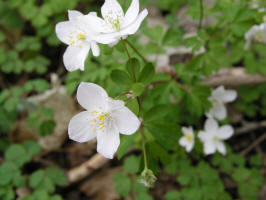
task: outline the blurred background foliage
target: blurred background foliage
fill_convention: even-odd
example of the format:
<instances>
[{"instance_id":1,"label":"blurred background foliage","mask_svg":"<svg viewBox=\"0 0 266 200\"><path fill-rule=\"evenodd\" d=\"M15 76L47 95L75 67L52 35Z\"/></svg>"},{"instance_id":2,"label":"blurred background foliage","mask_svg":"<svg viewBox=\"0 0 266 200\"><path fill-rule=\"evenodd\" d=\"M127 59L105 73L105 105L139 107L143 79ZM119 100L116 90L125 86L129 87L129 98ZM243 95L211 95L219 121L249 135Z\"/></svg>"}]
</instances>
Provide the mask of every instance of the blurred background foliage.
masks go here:
<instances>
[{"instance_id":1,"label":"blurred background foliage","mask_svg":"<svg viewBox=\"0 0 266 200\"><path fill-rule=\"evenodd\" d=\"M68 199L66 190L77 190L76 186L68 187L65 173L69 168L61 163L51 166L42 156L43 151L41 145L36 141L18 141L12 133L18 120L25 120L29 129L37 130L40 137L52 135L56 129L55 112L52 108L32 103L29 98L46 92L56 87L51 81L51 74L57 74L60 84L64 85L69 96L74 96L78 84L82 81L94 82L104 87L112 97L130 90L142 98L142 110L138 111L138 104L134 98L126 103L128 107L143 118L149 166L158 178L155 188L149 189L140 184L137 175L143 170L143 158L140 151L140 133L121 138L121 143L117 156L119 160L114 161L110 167L122 165L123 169L113 177L115 192L122 198L129 198L137 200L164 199L169 200L187 199L218 200L237 199L252 200L256 199L265 181L265 176L259 171L266 168L262 156L255 152L244 156L238 153L237 138L233 138L227 146L228 152L226 157L217 154L206 158L202 152L202 144L197 143L195 148L189 155L177 143L181 135L180 126L185 125L200 128L204 118L204 114L211 106L208 100L212 87L201 84L203 78L225 68L230 69L241 65L248 73L266 75L266 44L252 44L248 51L244 50L245 40L244 35L253 25L262 23L266 12L258 12L257 8L249 7L255 1L247 0L224 0L204 2L204 19L211 18L213 23L201 27L197 26L202 17L200 1L190 0L141 0L141 7L156 8L168 24L167 28L161 25L151 26L144 22L138 34L128 38L144 57L167 54L167 48L183 46L192 48L192 52L183 60L172 63L172 70L178 77L165 73L154 73L153 67L156 63L156 59L149 59L153 65L147 65L130 49L137 75L138 84L131 81L128 60L121 43L112 48L101 45L101 55L97 57L88 56L84 72L78 71L67 73L62 63L62 57L65 47L56 37L54 29L56 23L67 19L67 10L76 9L85 13L96 10L99 14L103 1L89 0L0 0L0 150L0 199L7 200L17 199L19 188L28 188L30 193L24 196L21 200L53 200ZM239 98L234 108L245 121L259 121L266 117L265 83L255 85L237 87ZM196 34L186 35L189 31L182 25L177 17L177 13L186 6L186 14L196 21ZM125 11L130 4L131 0L119 0ZM166 185L160 197L155 192L159 187L163 187ZM257 1L258 7L266 7L265 0ZM71 145L70 141L65 141L64 145ZM264 131L258 130L256 137ZM246 136L245 140L249 141L250 137ZM229 117L224 123L231 121Z\"/></svg>"}]
</instances>

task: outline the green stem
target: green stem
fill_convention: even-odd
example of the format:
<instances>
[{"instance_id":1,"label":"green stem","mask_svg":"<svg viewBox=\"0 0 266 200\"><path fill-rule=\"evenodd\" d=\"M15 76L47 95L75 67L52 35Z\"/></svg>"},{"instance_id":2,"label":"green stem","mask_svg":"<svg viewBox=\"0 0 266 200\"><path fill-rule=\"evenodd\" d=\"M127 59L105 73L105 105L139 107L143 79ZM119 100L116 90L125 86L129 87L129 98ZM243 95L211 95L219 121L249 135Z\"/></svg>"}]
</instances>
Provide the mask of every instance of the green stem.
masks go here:
<instances>
[{"instance_id":1,"label":"green stem","mask_svg":"<svg viewBox=\"0 0 266 200\"><path fill-rule=\"evenodd\" d=\"M122 42L124 46L126 53L130 61L132 71L134 80L135 83L136 81L136 77L135 70L133 64L132 59L130 55L126 46L126 44L125 40L122 40Z\"/></svg>"},{"instance_id":2,"label":"green stem","mask_svg":"<svg viewBox=\"0 0 266 200\"><path fill-rule=\"evenodd\" d=\"M145 63L149 63L148 62L144 56L142 56L140 52L126 39L122 40L125 41L134 51L138 56L142 58L142 59Z\"/></svg>"},{"instance_id":3,"label":"green stem","mask_svg":"<svg viewBox=\"0 0 266 200\"><path fill-rule=\"evenodd\" d=\"M198 28L200 30L202 27L202 25L204 14L203 0L199 0L200 2L200 20Z\"/></svg>"},{"instance_id":4,"label":"green stem","mask_svg":"<svg viewBox=\"0 0 266 200\"><path fill-rule=\"evenodd\" d=\"M145 145L145 137L143 132L143 128L141 125L140 130L140 131L142 139L142 146L144 158L144 169L148 169L147 156Z\"/></svg>"},{"instance_id":5,"label":"green stem","mask_svg":"<svg viewBox=\"0 0 266 200\"><path fill-rule=\"evenodd\" d=\"M147 155L145 145L145 139L143 131L143 127L141 124L140 131L142 142L142 148L144 157L144 161L145 169L148 169L147 159ZM135 70L133 64L132 59L130 55L126 46L127 43L130 47L130 43L126 40L122 40L122 42L124 46L126 53L129 59L131 64L132 70L134 81L136 84L136 77ZM139 113L141 109L141 102L139 97L137 97L137 99L139 107Z\"/></svg>"}]
</instances>

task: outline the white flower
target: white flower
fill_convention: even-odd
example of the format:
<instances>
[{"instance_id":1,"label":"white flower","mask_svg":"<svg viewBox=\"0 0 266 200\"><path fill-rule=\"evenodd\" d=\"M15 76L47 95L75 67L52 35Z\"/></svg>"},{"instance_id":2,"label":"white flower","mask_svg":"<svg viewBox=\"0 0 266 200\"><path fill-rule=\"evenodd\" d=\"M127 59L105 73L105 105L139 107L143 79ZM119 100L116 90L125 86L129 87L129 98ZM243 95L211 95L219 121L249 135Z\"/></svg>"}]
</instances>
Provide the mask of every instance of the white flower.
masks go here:
<instances>
[{"instance_id":1,"label":"white flower","mask_svg":"<svg viewBox=\"0 0 266 200\"><path fill-rule=\"evenodd\" d=\"M266 23L261 23L263 24L257 25L252 26L250 30L245 34L246 43L245 47L246 51L249 47L252 41L257 42L263 43L266 44Z\"/></svg>"},{"instance_id":2,"label":"white flower","mask_svg":"<svg viewBox=\"0 0 266 200\"><path fill-rule=\"evenodd\" d=\"M227 111L225 106L224 103L231 102L235 100L237 96L237 92L234 90L225 90L224 86L219 86L219 87L212 91L211 98L210 96L209 100L212 104L212 108L206 113L206 116L210 118L215 118L219 120L223 120L225 119L227 115Z\"/></svg>"},{"instance_id":3,"label":"white flower","mask_svg":"<svg viewBox=\"0 0 266 200\"><path fill-rule=\"evenodd\" d=\"M66 50L63 56L63 61L65 66L68 71L73 71L77 69L84 70L84 64L87 57L90 49L92 49L93 56L99 56L100 52L99 45L98 47L97 42L99 42L107 44L111 43L115 41L115 39L109 37L107 41L105 38L98 37L99 33L92 29L93 28L87 19L88 16L96 16L96 13L92 12L87 15L84 15L78 11L73 10L69 10L68 15L69 21L60 22L56 26L56 33L58 38L63 42L68 45L69 45ZM97 35L97 39L95 38Z\"/></svg>"},{"instance_id":4,"label":"white flower","mask_svg":"<svg viewBox=\"0 0 266 200\"><path fill-rule=\"evenodd\" d=\"M206 120L205 125L205 131L200 131L198 135L199 139L203 142L204 146L204 152L206 155L215 153L217 149L221 154L225 155L226 153L226 148L223 142L223 140L227 140L228 139L232 136L234 131L232 127L230 125L226 125L219 127L217 121L213 119L210 118Z\"/></svg>"},{"instance_id":5,"label":"white flower","mask_svg":"<svg viewBox=\"0 0 266 200\"><path fill-rule=\"evenodd\" d=\"M101 13L103 17L103 19L96 16L89 16L90 20L88 19L93 26L93 27L97 32L101 32L102 34L98 36L101 37L105 37L107 38L112 37L110 38L116 37L117 40L110 45L115 45L121 38L125 38L129 35L135 34L144 19L147 15L148 13L147 9L145 9L141 12L139 14L139 0L132 0L131 4L126 13L125 15L123 11L123 10L119 3L115 0L105 0L105 2L101 8Z\"/></svg>"},{"instance_id":6,"label":"white flower","mask_svg":"<svg viewBox=\"0 0 266 200\"><path fill-rule=\"evenodd\" d=\"M191 127L182 127L182 131L184 135L184 136L180 138L179 143L181 146L185 147L187 152L190 152L192 149L194 145L194 137L193 128Z\"/></svg>"},{"instance_id":7,"label":"white flower","mask_svg":"<svg viewBox=\"0 0 266 200\"><path fill-rule=\"evenodd\" d=\"M120 143L119 133L127 135L131 135L137 131L140 125L139 119L125 106L123 101L118 100L114 100L109 98L105 90L101 87L95 84L91 83L86 83L82 82L79 86L77 92L77 99L80 105L87 110L80 113L73 117L69 123L68 132L70 139L79 142L86 142L96 137L97 139L97 152L101 154L107 158L112 159L114 154L117 150Z\"/></svg>"}]
</instances>

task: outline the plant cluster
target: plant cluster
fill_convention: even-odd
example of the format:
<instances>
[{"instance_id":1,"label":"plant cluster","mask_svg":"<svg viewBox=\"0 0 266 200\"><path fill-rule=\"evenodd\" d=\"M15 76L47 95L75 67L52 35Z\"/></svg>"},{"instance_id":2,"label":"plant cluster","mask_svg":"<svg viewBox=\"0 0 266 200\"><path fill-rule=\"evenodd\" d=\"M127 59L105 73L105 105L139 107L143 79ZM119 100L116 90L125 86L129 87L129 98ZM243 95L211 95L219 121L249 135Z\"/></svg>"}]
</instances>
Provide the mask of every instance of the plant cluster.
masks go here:
<instances>
[{"instance_id":1,"label":"plant cluster","mask_svg":"<svg viewBox=\"0 0 266 200\"><path fill-rule=\"evenodd\" d=\"M56 126L54 119L54 111L49 108L33 104L28 97L44 92L52 88L47 75L57 72L70 96L77 90L77 102L85 109L70 120L68 128L69 139L79 142L85 142L97 138L97 152L110 159L123 159L123 171L115 175L113 179L116 193L124 198L129 196L137 200L150 200L164 173L170 178L176 189L164 191L164 199L169 200L187 199L222 200L238 198L249 200L256 199L263 184L263 177L259 171L263 164L260 155L250 155L246 157L236 153L232 142L222 142L233 136L235 124L231 124L225 103L236 101L234 108L246 119L260 119L265 116L266 102L264 95L265 84L259 84L226 89L221 85L214 89L202 80L223 69L230 70L239 65L246 73L266 75L265 60L266 40L265 15L265 1L235 0L225 0L213 1L213 5L206 5L203 0L178 1L174 0L159 1L145 0L120 1L114 0L105 0L101 8L94 0L46 0L42 1L30 0L0 1L0 93L0 147L3 152L3 160L0 160L0 198L6 200L16 199L16 190L27 187L30 192L22 200L58 200L62 198L55 188L64 186L67 181L61 168L41 167L27 172L27 164L38 158L41 148L36 142L28 141L17 144L11 140L8 134L17 120L24 118L31 129L38 130L40 136L52 135ZM183 46L190 50L188 57L160 71L157 66L159 56L168 56L170 49ZM150 27L148 22L148 9L139 9L142 5L148 8L153 4L163 12L167 27L160 25ZM187 30L178 21L175 14L183 5L188 5L186 12L197 24L193 34L186 34ZM69 46L61 52L60 41ZM208 26L206 18L211 18L212 23ZM62 72L63 64L68 72ZM68 10L68 21L64 20ZM99 9L102 17L98 17Z\"/></svg>"}]
</instances>

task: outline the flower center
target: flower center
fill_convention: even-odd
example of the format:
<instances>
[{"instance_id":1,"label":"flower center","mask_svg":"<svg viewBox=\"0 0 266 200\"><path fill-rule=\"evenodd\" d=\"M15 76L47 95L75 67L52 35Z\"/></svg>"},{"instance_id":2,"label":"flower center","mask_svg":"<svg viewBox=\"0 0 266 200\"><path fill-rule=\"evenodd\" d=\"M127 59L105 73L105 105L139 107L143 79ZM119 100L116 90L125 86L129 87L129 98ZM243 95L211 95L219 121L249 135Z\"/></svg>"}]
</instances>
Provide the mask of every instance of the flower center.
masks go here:
<instances>
[{"instance_id":1,"label":"flower center","mask_svg":"<svg viewBox=\"0 0 266 200\"><path fill-rule=\"evenodd\" d=\"M86 38L84 34L83 33L79 33L77 36L77 40L80 41L84 41Z\"/></svg>"},{"instance_id":2,"label":"flower center","mask_svg":"<svg viewBox=\"0 0 266 200\"><path fill-rule=\"evenodd\" d=\"M123 13L119 12L115 12L115 13L111 11L109 11L108 15L107 15L104 17L106 22L112 26L112 28L116 30L117 31L119 31L121 28L121 24L124 18Z\"/></svg>"},{"instance_id":3,"label":"flower center","mask_svg":"<svg viewBox=\"0 0 266 200\"><path fill-rule=\"evenodd\" d=\"M89 125L94 127L93 132L96 133L97 131L98 130L103 131L106 126L106 125L112 118L110 114L111 113L105 112L99 112L94 110L90 113L95 115L95 116L92 120L93 122Z\"/></svg>"},{"instance_id":4,"label":"flower center","mask_svg":"<svg viewBox=\"0 0 266 200\"><path fill-rule=\"evenodd\" d=\"M190 142L191 142L193 138L191 138L193 137L189 134L186 135L186 140Z\"/></svg>"},{"instance_id":5,"label":"flower center","mask_svg":"<svg viewBox=\"0 0 266 200\"><path fill-rule=\"evenodd\" d=\"M214 136L213 139L215 141L220 141L220 139L216 136Z\"/></svg>"}]
</instances>

